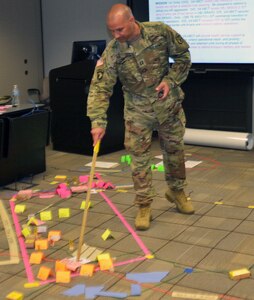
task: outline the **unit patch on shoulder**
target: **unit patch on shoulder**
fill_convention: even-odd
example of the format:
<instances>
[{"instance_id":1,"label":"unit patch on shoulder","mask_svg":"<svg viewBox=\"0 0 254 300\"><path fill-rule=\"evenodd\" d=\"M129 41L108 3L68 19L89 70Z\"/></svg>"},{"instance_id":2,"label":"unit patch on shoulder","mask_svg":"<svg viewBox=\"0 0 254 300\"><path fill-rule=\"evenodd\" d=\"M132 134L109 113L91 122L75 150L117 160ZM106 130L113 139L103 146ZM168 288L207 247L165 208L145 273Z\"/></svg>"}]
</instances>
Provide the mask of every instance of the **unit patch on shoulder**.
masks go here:
<instances>
[{"instance_id":1,"label":"unit patch on shoulder","mask_svg":"<svg viewBox=\"0 0 254 300\"><path fill-rule=\"evenodd\" d=\"M104 72L102 70L98 70L97 73L97 79L100 80L104 77L103 76Z\"/></svg>"}]
</instances>

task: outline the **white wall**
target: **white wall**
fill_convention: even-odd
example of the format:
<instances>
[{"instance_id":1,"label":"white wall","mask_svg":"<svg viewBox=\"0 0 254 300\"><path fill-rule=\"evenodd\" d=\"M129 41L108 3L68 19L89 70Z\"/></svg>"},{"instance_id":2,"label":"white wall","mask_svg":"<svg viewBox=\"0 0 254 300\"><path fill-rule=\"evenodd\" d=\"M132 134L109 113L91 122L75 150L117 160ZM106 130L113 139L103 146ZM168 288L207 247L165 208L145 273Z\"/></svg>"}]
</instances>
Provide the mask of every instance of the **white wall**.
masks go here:
<instances>
[{"instance_id":1,"label":"white wall","mask_svg":"<svg viewBox=\"0 0 254 300\"><path fill-rule=\"evenodd\" d=\"M47 76L50 70L54 68L69 64L71 60L72 46L73 41L84 40L91 40L104 39L109 40L110 36L108 35L105 23L107 12L112 5L116 3L126 3L126 0L47 0L42 0L43 29L44 59L44 64L45 76Z\"/></svg>"},{"instance_id":2,"label":"white wall","mask_svg":"<svg viewBox=\"0 0 254 300\"><path fill-rule=\"evenodd\" d=\"M39 88L42 83L42 54L41 31L40 4L40 0L28 0L24 1L18 0L1 0L0 3L0 96L6 95L10 95L13 84L18 84L21 91L21 102L27 102L27 88ZM24 63L26 59L28 63ZM27 76L25 73L27 70Z\"/></svg>"}]
</instances>

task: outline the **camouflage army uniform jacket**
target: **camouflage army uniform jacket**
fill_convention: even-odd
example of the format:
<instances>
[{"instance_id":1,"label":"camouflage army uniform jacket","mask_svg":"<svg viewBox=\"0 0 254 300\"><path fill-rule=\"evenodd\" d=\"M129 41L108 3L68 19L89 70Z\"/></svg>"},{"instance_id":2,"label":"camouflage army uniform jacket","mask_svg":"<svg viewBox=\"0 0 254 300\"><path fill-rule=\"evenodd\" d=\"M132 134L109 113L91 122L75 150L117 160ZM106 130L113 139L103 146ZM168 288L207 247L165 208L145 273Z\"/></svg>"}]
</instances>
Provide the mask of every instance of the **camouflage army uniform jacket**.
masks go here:
<instances>
[{"instance_id":1,"label":"camouflage army uniform jacket","mask_svg":"<svg viewBox=\"0 0 254 300\"><path fill-rule=\"evenodd\" d=\"M92 123L92 127L106 127L107 121L106 111L109 105L109 100L118 77L121 81L124 94L125 104L124 114L126 119L130 118L133 112L136 114L150 107L150 111L153 111L159 123L163 123L174 110L176 102L183 101L184 95L180 87L187 77L191 65L189 47L187 43L179 34L166 24L159 22L150 22L138 23L141 29L141 38L139 42L139 47L136 49L127 43L121 43L114 39L107 46L101 58L97 63L91 84L88 98L87 113ZM167 82L170 86L170 90L169 94L165 100L158 100L158 93L155 89L162 80ZM174 62L170 68L169 57L173 59Z\"/></svg>"}]
</instances>

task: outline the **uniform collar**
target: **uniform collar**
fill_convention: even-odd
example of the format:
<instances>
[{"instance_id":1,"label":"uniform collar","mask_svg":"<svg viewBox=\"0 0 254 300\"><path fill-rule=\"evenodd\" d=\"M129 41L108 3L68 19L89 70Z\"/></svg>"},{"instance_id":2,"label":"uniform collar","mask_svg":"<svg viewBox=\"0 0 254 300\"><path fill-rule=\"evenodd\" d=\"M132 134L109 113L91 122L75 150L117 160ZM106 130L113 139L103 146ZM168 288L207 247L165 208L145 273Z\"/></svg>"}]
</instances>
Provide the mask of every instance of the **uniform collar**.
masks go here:
<instances>
[{"instance_id":1,"label":"uniform collar","mask_svg":"<svg viewBox=\"0 0 254 300\"><path fill-rule=\"evenodd\" d=\"M139 26L141 31L141 39L140 43L144 44L143 45L144 50L152 44L149 38L149 35L147 34L145 26L140 22L136 21L136 22ZM133 49L130 47L129 46L127 42L123 43L121 43L116 40L116 42L118 45L121 54L122 53L133 53Z\"/></svg>"}]
</instances>

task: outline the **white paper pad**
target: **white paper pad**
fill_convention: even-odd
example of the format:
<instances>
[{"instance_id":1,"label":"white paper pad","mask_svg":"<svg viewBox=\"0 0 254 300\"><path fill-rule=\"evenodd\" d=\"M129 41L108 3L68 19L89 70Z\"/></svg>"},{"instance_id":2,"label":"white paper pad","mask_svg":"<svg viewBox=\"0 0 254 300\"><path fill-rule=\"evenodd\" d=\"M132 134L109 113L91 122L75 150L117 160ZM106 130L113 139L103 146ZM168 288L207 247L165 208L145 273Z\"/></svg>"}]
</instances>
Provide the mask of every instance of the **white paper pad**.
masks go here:
<instances>
[{"instance_id":1,"label":"white paper pad","mask_svg":"<svg viewBox=\"0 0 254 300\"><path fill-rule=\"evenodd\" d=\"M120 163L112 162L108 162L96 161L95 167L100 168L113 168L120 165L118 164ZM92 162L88 163L85 166L91 167L92 166Z\"/></svg>"}]
</instances>

